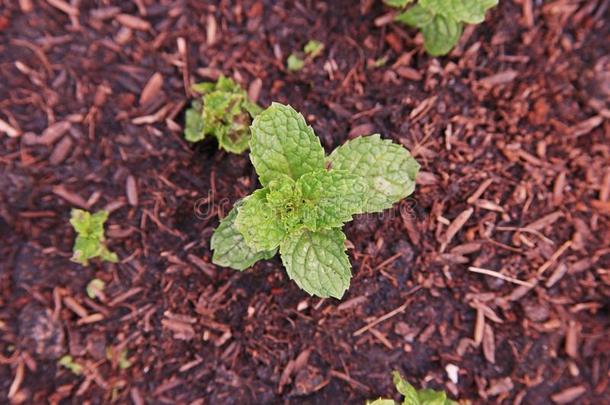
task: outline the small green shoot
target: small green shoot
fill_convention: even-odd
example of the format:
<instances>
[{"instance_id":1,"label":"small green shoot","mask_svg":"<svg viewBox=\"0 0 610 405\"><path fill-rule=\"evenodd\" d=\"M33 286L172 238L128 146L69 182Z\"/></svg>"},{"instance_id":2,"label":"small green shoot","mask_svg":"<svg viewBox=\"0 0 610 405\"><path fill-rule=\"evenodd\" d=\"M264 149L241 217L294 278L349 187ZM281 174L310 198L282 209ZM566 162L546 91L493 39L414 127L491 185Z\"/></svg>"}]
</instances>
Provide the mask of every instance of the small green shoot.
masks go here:
<instances>
[{"instance_id":1,"label":"small green shoot","mask_svg":"<svg viewBox=\"0 0 610 405\"><path fill-rule=\"evenodd\" d=\"M216 82L199 83L193 86L193 91L202 95L200 99L193 101L190 108L186 111L184 136L188 142L198 142L204 140L209 135L216 137L220 148L233 153L240 154L247 149L250 136L248 128L255 116L262 111L260 107L249 99L246 91L231 79L223 76Z\"/></svg>"},{"instance_id":2,"label":"small green shoot","mask_svg":"<svg viewBox=\"0 0 610 405\"><path fill-rule=\"evenodd\" d=\"M351 139L326 157L319 139L300 113L289 106L274 103L255 118L251 128L250 157L263 187L236 203L234 207L220 223L212 237L213 263L243 271L259 260L273 257L278 250L289 277L302 289L311 295L341 298L349 286L351 275L351 266L345 250L346 237L340 228L356 214L381 212L413 192L419 165L404 147L382 138L378 134Z\"/></svg>"},{"instance_id":3,"label":"small green shoot","mask_svg":"<svg viewBox=\"0 0 610 405\"><path fill-rule=\"evenodd\" d=\"M300 71L304 67L306 63L314 59L320 55L324 49L324 44L316 40L310 40L304 45L303 52L307 58L303 59L298 53L292 53L287 59L287 69L292 72Z\"/></svg>"},{"instance_id":4,"label":"small green shoot","mask_svg":"<svg viewBox=\"0 0 610 405\"><path fill-rule=\"evenodd\" d=\"M70 222L77 233L77 235L73 249L73 257L70 259L87 267L90 259L99 257L103 260L111 262L117 262L118 258L116 254L109 251L105 244L104 228L104 224L108 217L107 211L99 211L93 215L86 211L78 209L72 209Z\"/></svg>"},{"instance_id":5,"label":"small green shoot","mask_svg":"<svg viewBox=\"0 0 610 405\"><path fill-rule=\"evenodd\" d=\"M89 298L94 299L98 297L103 297L104 295L105 282L103 280L95 278L96 279L92 279L87 285L86 288L86 292L89 297Z\"/></svg>"},{"instance_id":6,"label":"small green shoot","mask_svg":"<svg viewBox=\"0 0 610 405\"><path fill-rule=\"evenodd\" d=\"M305 61L295 54L293 52L287 59L287 69L292 72L298 71L302 69L305 65Z\"/></svg>"},{"instance_id":7,"label":"small green shoot","mask_svg":"<svg viewBox=\"0 0 610 405\"><path fill-rule=\"evenodd\" d=\"M431 56L439 56L447 54L459 41L465 24L478 24L484 22L486 11L498 4L498 0L418 0L417 4L410 7L396 16L395 20L410 26L416 27L421 30L424 40L424 48ZM396 8L403 9L413 1L395 0L384 0L385 4Z\"/></svg>"},{"instance_id":8,"label":"small green shoot","mask_svg":"<svg viewBox=\"0 0 610 405\"><path fill-rule=\"evenodd\" d=\"M412 385L402 378L399 372L394 371L392 375L394 384L397 390L404 398L402 405L457 405L457 402L448 399L446 393L442 391L438 391L427 389L416 390ZM381 398L371 402L367 402L367 405L396 405L395 401L388 399L383 399Z\"/></svg>"},{"instance_id":9,"label":"small green shoot","mask_svg":"<svg viewBox=\"0 0 610 405\"><path fill-rule=\"evenodd\" d=\"M83 371L83 366L75 362L71 355L63 355L58 362L59 365L65 367L70 370L73 374L77 375L81 375Z\"/></svg>"},{"instance_id":10,"label":"small green shoot","mask_svg":"<svg viewBox=\"0 0 610 405\"><path fill-rule=\"evenodd\" d=\"M122 349L118 354L118 365L120 369L125 370L123 369L128 369L132 364L130 360L128 358L128 350L126 349ZM114 347L110 346L106 348L106 357L108 360L112 360L114 356Z\"/></svg>"}]
</instances>

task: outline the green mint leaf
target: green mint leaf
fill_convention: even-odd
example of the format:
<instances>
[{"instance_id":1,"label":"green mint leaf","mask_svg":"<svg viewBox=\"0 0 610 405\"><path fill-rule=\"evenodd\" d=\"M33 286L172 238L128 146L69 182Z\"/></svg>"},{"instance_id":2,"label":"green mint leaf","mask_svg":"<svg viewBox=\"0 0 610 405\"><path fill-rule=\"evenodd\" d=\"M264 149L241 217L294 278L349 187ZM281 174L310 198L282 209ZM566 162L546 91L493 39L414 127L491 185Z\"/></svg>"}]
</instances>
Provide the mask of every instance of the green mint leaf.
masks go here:
<instances>
[{"instance_id":1,"label":"green mint leaf","mask_svg":"<svg viewBox=\"0 0 610 405\"><path fill-rule=\"evenodd\" d=\"M429 389L419 390L418 394L419 402L423 405L446 405L447 401L446 393L442 391L437 391Z\"/></svg>"},{"instance_id":2,"label":"green mint leaf","mask_svg":"<svg viewBox=\"0 0 610 405\"><path fill-rule=\"evenodd\" d=\"M186 110L185 117L185 132L184 130L185 139L190 142L197 142L202 140L205 138L204 127L204 123L202 115L203 107L200 101L193 101L190 108Z\"/></svg>"},{"instance_id":3,"label":"green mint leaf","mask_svg":"<svg viewBox=\"0 0 610 405\"><path fill-rule=\"evenodd\" d=\"M217 265L225 267L230 267L236 270L244 270L254 265L257 261L270 258L275 255L276 250L266 251L259 252L249 247L246 243L243 236L235 227L235 220L238 214L238 210L242 205L242 201L239 201L221 222L214 232L211 239L211 248L213 252L212 262Z\"/></svg>"},{"instance_id":4,"label":"green mint leaf","mask_svg":"<svg viewBox=\"0 0 610 405\"><path fill-rule=\"evenodd\" d=\"M483 22L485 18L486 11L498 4L498 0L419 0L418 4L425 8L434 14L438 14L456 21L471 24L477 24Z\"/></svg>"},{"instance_id":5,"label":"green mint leaf","mask_svg":"<svg viewBox=\"0 0 610 405\"><path fill-rule=\"evenodd\" d=\"M415 178L420 166L405 148L388 140L381 139L378 133L370 136L356 138L347 142L333 151L327 160L333 170L345 170L363 178L368 187L362 212L378 212L391 207L396 202L412 193L415 186Z\"/></svg>"},{"instance_id":6,"label":"green mint leaf","mask_svg":"<svg viewBox=\"0 0 610 405\"><path fill-rule=\"evenodd\" d=\"M283 263L286 268L289 278L295 281L300 288L312 295L323 297L334 297L340 299L349 286L351 275L349 259L345 251L345 236L340 229L329 229L316 232L302 231L289 234L279 247Z\"/></svg>"},{"instance_id":7,"label":"green mint leaf","mask_svg":"<svg viewBox=\"0 0 610 405\"><path fill-rule=\"evenodd\" d=\"M92 215L86 211L78 209L72 209L70 222L77 233L73 249L73 255L71 260L87 267L90 259L99 257L103 260L113 262L117 262L118 258L116 254L109 251L105 245L104 224L108 217L107 211L100 211Z\"/></svg>"},{"instance_id":8,"label":"green mint leaf","mask_svg":"<svg viewBox=\"0 0 610 405\"><path fill-rule=\"evenodd\" d=\"M287 59L286 64L287 62L287 69L290 71L295 72L300 70L304 67L305 63L302 59L297 56L296 54L292 53Z\"/></svg>"},{"instance_id":9,"label":"green mint leaf","mask_svg":"<svg viewBox=\"0 0 610 405\"><path fill-rule=\"evenodd\" d=\"M231 79L221 76L216 83L201 83L193 86L194 91L203 94L201 101L195 101L185 114L185 138L191 142L202 141L208 134L216 137L220 148L233 153L241 153L247 149L250 136L249 129L252 119L262 110L257 105L249 100L247 92Z\"/></svg>"},{"instance_id":10,"label":"green mint leaf","mask_svg":"<svg viewBox=\"0 0 610 405\"><path fill-rule=\"evenodd\" d=\"M87 285L86 288L86 292L89 297L89 298L94 299L103 294L104 289L105 287L105 283L103 280L95 278L96 279L92 279Z\"/></svg>"},{"instance_id":11,"label":"green mint leaf","mask_svg":"<svg viewBox=\"0 0 610 405\"><path fill-rule=\"evenodd\" d=\"M385 4L391 7L398 8L403 8L408 4L412 2L414 0L383 0L384 4Z\"/></svg>"},{"instance_id":12,"label":"green mint leaf","mask_svg":"<svg viewBox=\"0 0 610 405\"><path fill-rule=\"evenodd\" d=\"M324 48L324 44L316 40L311 40L306 43L306 44L303 49L305 53L306 54L311 58L313 59L320 55Z\"/></svg>"},{"instance_id":13,"label":"green mint leaf","mask_svg":"<svg viewBox=\"0 0 610 405\"><path fill-rule=\"evenodd\" d=\"M368 186L362 177L344 170L321 170L305 174L296 182L305 206L303 223L309 229L313 231L324 228L339 227L351 220L353 215L363 212L366 196L368 192Z\"/></svg>"},{"instance_id":14,"label":"green mint leaf","mask_svg":"<svg viewBox=\"0 0 610 405\"><path fill-rule=\"evenodd\" d=\"M398 392L404 396L403 404L414 405L418 405L420 404L417 390L413 386L403 379L398 371L394 371L392 374L394 384Z\"/></svg>"},{"instance_id":15,"label":"green mint leaf","mask_svg":"<svg viewBox=\"0 0 610 405\"><path fill-rule=\"evenodd\" d=\"M251 127L252 135L250 142L251 153L250 157L258 175L261 183L264 187L271 181L286 175L296 180L307 172L324 169L324 151L312 128L308 126L303 116L291 107L277 103L273 104L256 117Z\"/></svg>"},{"instance_id":16,"label":"green mint leaf","mask_svg":"<svg viewBox=\"0 0 610 405\"><path fill-rule=\"evenodd\" d=\"M434 18L434 13L423 7L419 4L416 4L404 12L399 14L395 18L395 20L414 27L421 28L431 23Z\"/></svg>"},{"instance_id":17,"label":"green mint leaf","mask_svg":"<svg viewBox=\"0 0 610 405\"><path fill-rule=\"evenodd\" d=\"M458 42L462 33L463 28L463 24L449 17L438 14L434 18L430 23L421 28L424 39L424 47L429 54L433 56L439 56L447 54Z\"/></svg>"},{"instance_id":18,"label":"green mint leaf","mask_svg":"<svg viewBox=\"0 0 610 405\"><path fill-rule=\"evenodd\" d=\"M372 401L367 401L366 405L394 405L396 404L394 400L380 398L376 400L371 402Z\"/></svg>"},{"instance_id":19,"label":"green mint leaf","mask_svg":"<svg viewBox=\"0 0 610 405\"><path fill-rule=\"evenodd\" d=\"M269 189L265 188L257 190L252 194L244 199L242 206L238 208L238 213L235 222L236 229L240 232L248 246L255 251L261 251L274 249L278 247L285 235L285 228L275 212L267 202L267 197L269 193Z\"/></svg>"}]
</instances>

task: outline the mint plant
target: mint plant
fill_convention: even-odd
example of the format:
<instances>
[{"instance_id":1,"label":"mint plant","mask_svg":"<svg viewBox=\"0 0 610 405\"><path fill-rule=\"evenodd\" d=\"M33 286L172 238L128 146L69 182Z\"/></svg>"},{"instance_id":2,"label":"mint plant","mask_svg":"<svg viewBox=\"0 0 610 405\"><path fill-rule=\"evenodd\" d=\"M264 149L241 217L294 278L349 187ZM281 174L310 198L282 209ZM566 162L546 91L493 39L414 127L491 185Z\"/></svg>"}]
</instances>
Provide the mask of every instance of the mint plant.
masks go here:
<instances>
[{"instance_id":1,"label":"mint plant","mask_svg":"<svg viewBox=\"0 0 610 405\"><path fill-rule=\"evenodd\" d=\"M262 109L255 103L250 101L245 90L229 78L221 76L216 83L210 82L197 84L192 87L194 91L202 95L200 99L193 101L190 108L185 113L185 139L190 142L196 142L204 140L208 134L217 138L219 147L229 152L240 154L248 148L249 135L249 126L254 118Z\"/></svg>"},{"instance_id":2,"label":"mint plant","mask_svg":"<svg viewBox=\"0 0 610 405\"><path fill-rule=\"evenodd\" d=\"M73 249L73 255L71 260L87 267L90 259L99 257L103 260L113 262L117 262L118 258L116 254L109 251L105 245L104 224L108 217L107 211L99 211L93 215L86 211L78 209L72 209L70 222L77 233Z\"/></svg>"},{"instance_id":3,"label":"mint plant","mask_svg":"<svg viewBox=\"0 0 610 405\"><path fill-rule=\"evenodd\" d=\"M262 187L238 202L221 222L212 237L213 263L243 271L259 260L271 258L279 251L288 275L302 289L311 295L341 298L349 286L351 275L351 268L344 244L346 237L340 228L356 214L381 212L413 192L419 165L404 147L381 138L379 134L352 139L326 156L319 140L301 114L289 106L274 103L255 118L251 127L250 156Z\"/></svg>"},{"instance_id":4,"label":"mint plant","mask_svg":"<svg viewBox=\"0 0 610 405\"><path fill-rule=\"evenodd\" d=\"M299 71L305 66L306 62L310 61L314 59L320 55L324 49L324 44L316 40L310 40L304 45L303 52L306 56L305 60L300 57L297 53L291 53L287 59L287 69L290 71Z\"/></svg>"},{"instance_id":5,"label":"mint plant","mask_svg":"<svg viewBox=\"0 0 610 405\"><path fill-rule=\"evenodd\" d=\"M498 4L498 0L418 0L417 4L410 7L396 16L395 20L420 29L424 39L424 48L430 55L439 56L447 54L458 42L462 33L464 24L479 24L485 20L486 11ZM383 0L386 4L392 7L403 9L414 0Z\"/></svg>"},{"instance_id":6,"label":"mint plant","mask_svg":"<svg viewBox=\"0 0 610 405\"><path fill-rule=\"evenodd\" d=\"M394 384L397 390L404 398L402 405L457 405L457 402L448 399L446 393L442 391L438 391L427 389L416 390L412 385L402 378L399 372L394 371L392 375ZM395 401L391 399L383 399L381 398L371 402L367 402L367 405L396 405Z\"/></svg>"}]
</instances>

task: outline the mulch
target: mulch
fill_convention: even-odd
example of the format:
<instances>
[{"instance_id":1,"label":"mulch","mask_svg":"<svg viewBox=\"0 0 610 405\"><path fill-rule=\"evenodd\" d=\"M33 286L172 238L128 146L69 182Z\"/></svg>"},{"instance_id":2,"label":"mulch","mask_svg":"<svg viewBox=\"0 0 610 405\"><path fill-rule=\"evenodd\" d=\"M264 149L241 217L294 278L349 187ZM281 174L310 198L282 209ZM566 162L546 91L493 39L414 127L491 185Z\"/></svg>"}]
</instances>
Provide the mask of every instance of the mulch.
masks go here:
<instances>
[{"instance_id":1,"label":"mulch","mask_svg":"<svg viewBox=\"0 0 610 405\"><path fill-rule=\"evenodd\" d=\"M375 0L305 1L156 1L0 0L0 339L0 403L99 403L170 404L363 403L365 399L396 396L389 373L396 369L414 385L446 390L449 396L479 403L540 404L600 404L610 398L610 57L609 0L502 1L483 25L467 27L459 46L445 58L425 56L417 31L392 23L392 11ZM327 151L355 136L377 132L409 148L422 165L415 194L383 214L359 216L345 228L353 270L352 285L342 301L309 297L288 279L277 257L242 273L212 265L209 244L212 231L234 201L258 187L249 158L220 152L212 139L190 146L181 136L191 83L215 79L222 74L233 77L264 107L274 100L292 105L310 121ZM75 233L68 222L71 207L109 210L108 243L121 259L117 264L97 262L86 268L69 261ZM295 74L285 71L285 59L311 38L325 43L324 53ZM84 289L93 277L107 282L103 297L93 300ZM57 364L66 353L84 368L80 376ZM457 366L457 380L449 378Z\"/></svg>"}]
</instances>

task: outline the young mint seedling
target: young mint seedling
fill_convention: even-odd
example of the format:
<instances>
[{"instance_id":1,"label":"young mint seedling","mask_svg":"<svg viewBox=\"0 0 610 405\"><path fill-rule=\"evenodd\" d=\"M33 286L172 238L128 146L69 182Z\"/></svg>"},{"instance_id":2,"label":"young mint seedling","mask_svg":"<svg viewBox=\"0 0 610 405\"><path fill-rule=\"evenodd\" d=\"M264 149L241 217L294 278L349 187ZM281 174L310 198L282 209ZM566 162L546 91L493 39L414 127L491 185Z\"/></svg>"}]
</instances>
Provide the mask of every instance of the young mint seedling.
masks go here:
<instances>
[{"instance_id":1,"label":"young mint seedling","mask_svg":"<svg viewBox=\"0 0 610 405\"><path fill-rule=\"evenodd\" d=\"M378 134L352 139L326 156L318 138L302 116L290 106L274 103L255 118L251 128L250 157L263 187L237 202L212 235L213 263L243 271L259 260L270 258L279 250L284 265L290 278L309 294L325 297L341 298L350 284L351 268L344 244L346 238L340 228L356 214L381 212L413 192L419 165L405 148L382 138Z\"/></svg>"},{"instance_id":2,"label":"young mint seedling","mask_svg":"<svg viewBox=\"0 0 610 405\"><path fill-rule=\"evenodd\" d=\"M118 258L116 254L109 251L105 245L104 224L108 217L107 211L100 211L92 215L86 211L78 209L72 209L70 222L77 233L77 235L73 249L73 257L70 259L87 267L89 259L99 257L103 260L113 262L117 262Z\"/></svg>"},{"instance_id":3,"label":"young mint seedling","mask_svg":"<svg viewBox=\"0 0 610 405\"><path fill-rule=\"evenodd\" d=\"M237 84L229 78L221 76L216 83L202 83L192 86L195 92L202 94L201 100L193 101L185 116L185 130L184 134L187 141L194 142L202 141L208 134L217 138L219 148L238 154L243 152L248 148L249 134L249 127L254 117L262 110L259 106L249 100L247 93Z\"/></svg>"},{"instance_id":4,"label":"young mint seedling","mask_svg":"<svg viewBox=\"0 0 610 405\"><path fill-rule=\"evenodd\" d=\"M402 405L457 405L457 402L448 399L445 392L441 391L436 391L429 389L416 390L414 387L401 377L400 373L393 371L393 381L397 390L404 398ZM396 402L390 399L383 399L381 398L371 402L367 402L367 405L396 405Z\"/></svg>"},{"instance_id":5,"label":"young mint seedling","mask_svg":"<svg viewBox=\"0 0 610 405\"><path fill-rule=\"evenodd\" d=\"M416 4L396 16L397 21L419 28L424 38L424 48L431 55L438 56L447 54L458 42L462 33L464 24L478 24L484 21L486 11L498 4L498 0L419 0ZM413 0L383 0L387 5L401 9L407 6Z\"/></svg>"},{"instance_id":6,"label":"young mint seedling","mask_svg":"<svg viewBox=\"0 0 610 405\"><path fill-rule=\"evenodd\" d=\"M309 40L305 45L303 49L303 53L307 56L305 60L300 57L297 53L292 53L287 59L287 69L290 71L299 71L305 66L306 62L310 61L314 59L320 55L324 49L324 44L316 40Z\"/></svg>"}]
</instances>

